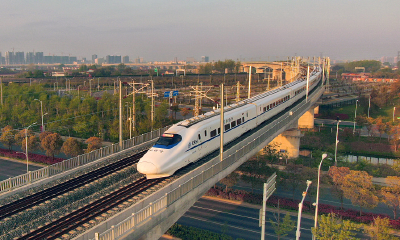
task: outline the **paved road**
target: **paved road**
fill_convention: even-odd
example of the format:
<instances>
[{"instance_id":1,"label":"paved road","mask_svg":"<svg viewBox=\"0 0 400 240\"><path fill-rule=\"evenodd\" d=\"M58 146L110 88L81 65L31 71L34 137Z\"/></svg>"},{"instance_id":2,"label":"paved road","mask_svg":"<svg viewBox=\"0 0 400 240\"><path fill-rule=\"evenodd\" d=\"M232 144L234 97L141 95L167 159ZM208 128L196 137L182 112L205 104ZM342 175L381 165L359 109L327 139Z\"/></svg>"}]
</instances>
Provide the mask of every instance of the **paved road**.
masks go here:
<instances>
[{"instance_id":1,"label":"paved road","mask_svg":"<svg viewBox=\"0 0 400 240\"><path fill-rule=\"evenodd\" d=\"M231 236L235 239L237 238L248 239L260 239L261 229L259 226L259 208L244 204L235 204L207 198L201 198L179 219L177 223L187 226L191 226L219 233L224 233ZM300 239L311 239L311 228L313 225L313 220L309 218L302 218L301 225L301 235ZM266 239L275 239L277 238L269 222L266 222ZM275 219L271 211L267 210L266 220ZM285 239L294 239L296 229L294 229ZM292 213L291 219L297 224L297 220L296 213ZM281 214L282 219L285 214Z\"/></svg>"},{"instance_id":2,"label":"paved road","mask_svg":"<svg viewBox=\"0 0 400 240\"><path fill-rule=\"evenodd\" d=\"M326 186L321 186L320 191L319 204L327 204L339 207L341 206L341 202L336 196L331 193L330 187ZM377 207L373 209L367 209L363 208L362 211L365 212L369 212L383 214L387 214L391 217L393 217L393 211L384 204L380 202ZM276 190L273 195L276 196L292 199L293 193L283 188L278 186ZM350 199L344 199L343 204L343 208L353 209L358 211L360 207L352 205ZM235 189L239 189L249 191L251 191L251 187L247 184L240 182L234 186ZM301 201L302 196L302 192L307 187L304 183L304 189L300 188L295 191L294 198ZM310 201L315 202L315 196L309 197L311 195L307 195L306 201ZM262 188L255 188L253 192L262 194Z\"/></svg>"},{"instance_id":3,"label":"paved road","mask_svg":"<svg viewBox=\"0 0 400 240\"><path fill-rule=\"evenodd\" d=\"M2 158L0 158L0 181L13 177L26 173L26 163L21 162L17 161L9 160ZM29 171L33 171L42 168L41 166L34 164L36 165L29 164Z\"/></svg>"}]
</instances>

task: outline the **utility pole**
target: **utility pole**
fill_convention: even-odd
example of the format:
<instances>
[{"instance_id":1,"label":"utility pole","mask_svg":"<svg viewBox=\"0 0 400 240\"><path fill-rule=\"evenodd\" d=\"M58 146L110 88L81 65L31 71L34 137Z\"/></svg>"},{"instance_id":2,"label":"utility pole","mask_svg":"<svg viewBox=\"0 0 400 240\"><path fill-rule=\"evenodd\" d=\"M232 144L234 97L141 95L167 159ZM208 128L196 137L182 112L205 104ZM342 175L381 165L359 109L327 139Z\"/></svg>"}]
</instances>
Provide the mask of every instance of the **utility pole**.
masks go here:
<instances>
[{"instance_id":1,"label":"utility pole","mask_svg":"<svg viewBox=\"0 0 400 240\"><path fill-rule=\"evenodd\" d=\"M136 94L135 83L133 79L132 83L133 89L132 96L133 94L132 101L132 114L131 118L132 116L131 127L133 124L133 133L135 130L135 92Z\"/></svg>"},{"instance_id":2,"label":"utility pole","mask_svg":"<svg viewBox=\"0 0 400 240\"><path fill-rule=\"evenodd\" d=\"M120 79L119 81L119 144L120 150L122 150L123 144L122 127L122 84Z\"/></svg>"},{"instance_id":3,"label":"utility pole","mask_svg":"<svg viewBox=\"0 0 400 240\"><path fill-rule=\"evenodd\" d=\"M149 80L151 83L151 131L153 131L154 119L154 85L153 80Z\"/></svg>"},{"instance_id":4,"label":"utility pole","mask_svg":"<svg viewBox=\"0 0 400 240\"><path fill-rule=\"evenodd\" d=\"M248 98L252 97L251 96L251 74L252 68L253 67L249 66L249 78L248 93Z\"/></svg>"},{"instance_id":5,"label":"utility pole","mask_svg":"<svg viewBox=\"0 0 400 240\"><path fill-rule=\"evenodd\" d=\"M195 102L194 113L194 117L197 117L199 114L199 97L200 93L199 95L198 85L196 85L195 92Z\"/></svg>"},{"instance_id":6,"label":"utility pole","mask_svg":"<svg viewBox=\"0 0 400 240\"><path fill-rule=\"evenodd\" d=\"M1 97L1 105L3 105L3 92L2 81L2 77L0 77L0 90L1 94L0 99Z\"/></svg>"},{"instance_id":7,"label":"utility pole","mask_svg":"<svg viewBox=\"0 0 400 240\"><path fill-rule=\"evenodd\" d=\"M220 107L221 105L220 112L220 160L222 163L223 159L223 149L224 141L223 143L224 129L224 85L222 82L221 86L220 95Z\"/></svg>"},{"instance_id":8,"label":"utility pole","mask_svg":"<svg viewBox=\"0 0 400 240\"><path fill-rule=\"evenodd\" d=\"M306 102L308 102L308 97L309 83L309 77L310 73L309 75L310 70L309 72L310 69L308 64L307 72L307 76L306 91Z\"/></svg>"},{"instance_id":9,"label":"utility pole","mask_svg":"<svg viewBox=\"0 0 400 240\"><path fill-rule=\"evenodd\" d=\"M329 81L330 75L330 59L328 56L327 61L327 82L326 84L328 93L330 90L330 79Z\"/></svg>"},{"instance_id":10,"label":"utility pole","mask_svg":"<svg viewBox=\"0 0 400 240\"><path fill-rule=\"evenodd\" d=\"M236 98L236 102L239 102L240 100L240 83L241 82L237 81L237 91Z\"/></svg>"}]
</instances>

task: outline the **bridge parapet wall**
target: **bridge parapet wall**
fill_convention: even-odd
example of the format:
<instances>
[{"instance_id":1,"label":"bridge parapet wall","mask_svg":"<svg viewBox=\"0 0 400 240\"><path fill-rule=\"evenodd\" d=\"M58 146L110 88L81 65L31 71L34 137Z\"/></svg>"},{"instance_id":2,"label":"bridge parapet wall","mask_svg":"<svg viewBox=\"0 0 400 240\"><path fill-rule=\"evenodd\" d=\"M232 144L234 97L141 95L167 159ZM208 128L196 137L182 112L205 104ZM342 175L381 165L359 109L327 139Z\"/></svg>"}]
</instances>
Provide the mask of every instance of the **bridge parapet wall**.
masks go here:
<instances>
[{"instance_id":1,"label":"bridge parapet wall","mask_svg":"<svg viewBox=\"0 0 400 240\"><path fill-rule=\"evenodd\" d=\"M93 239L97 232L97 239L101 240L120 239L157 239L175 222L184 214L191 205L207 191L210 187L233 171L248 159L255 154L276 137L298 121L299 116L303 115L321 95L324 92L322 88L315 92L309 97L309 101L296 106L286 114L284 114L269 124L224 152L224 158L221 162L219 156L193 170L175 181L133 205L125 210L75 238L81 240Z\"/></svg>"}]
</instances>

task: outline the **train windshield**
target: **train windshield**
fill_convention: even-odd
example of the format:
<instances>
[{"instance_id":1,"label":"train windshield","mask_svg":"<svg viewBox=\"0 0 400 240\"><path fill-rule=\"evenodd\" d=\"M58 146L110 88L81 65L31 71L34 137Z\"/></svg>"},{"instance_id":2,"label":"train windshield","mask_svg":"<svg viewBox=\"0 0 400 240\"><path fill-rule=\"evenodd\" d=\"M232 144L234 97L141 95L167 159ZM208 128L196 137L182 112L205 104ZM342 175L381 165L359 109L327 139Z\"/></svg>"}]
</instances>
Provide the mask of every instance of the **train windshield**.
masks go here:
<instances>
[{"instance_id":1,"label":"train windshield","mask_svg":"<svg viewBox=\"0 0 400 240\"><path fill-rule=\"evenodd\" d=\"M178 144L182 139L181 135L177 134L172 134L164 133L159 139L154 146L154 147L163 148L171 148Z\"/></svg>"}]
</instances>

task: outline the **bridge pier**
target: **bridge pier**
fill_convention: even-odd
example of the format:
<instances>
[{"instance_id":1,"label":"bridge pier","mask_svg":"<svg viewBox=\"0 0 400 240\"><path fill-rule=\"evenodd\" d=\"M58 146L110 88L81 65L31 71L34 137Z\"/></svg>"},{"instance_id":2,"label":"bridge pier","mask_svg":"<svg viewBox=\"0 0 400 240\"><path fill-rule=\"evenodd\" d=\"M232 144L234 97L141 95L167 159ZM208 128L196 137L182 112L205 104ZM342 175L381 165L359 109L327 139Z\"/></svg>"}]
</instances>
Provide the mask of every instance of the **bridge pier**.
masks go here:
<instances>
[{"instance_id":1,"label":"bridge pier","mask_svg":"<svg viewBox=\"0 0 400 240\"><path fill-rule=\"evenodd\" d=\"M282 152L282 151L286 152L289 159L293 158L297 158L299 155L300 139L303 135L299 129L295 128L287 130L279 135L273 140L272 139L271 144L277 146L275 149Z\"/></svg>"},{"instance_id":2,"label":"bridge pier","mask_svg":"<svg viewBox=\"0 0 400 240\"><path fill-rule=\"evenodd\" d=\"M319 109L320 108L316 107L313 106L299 118L298 123L298 127L301 128L305 128L310 129L314 128L314 117L315 109L318 113Z\"/></svg>"}]
</instances>

